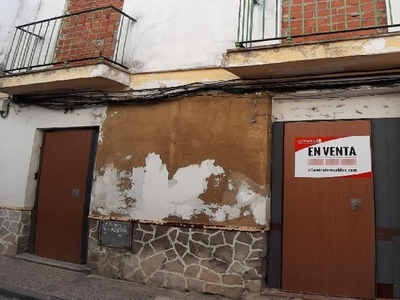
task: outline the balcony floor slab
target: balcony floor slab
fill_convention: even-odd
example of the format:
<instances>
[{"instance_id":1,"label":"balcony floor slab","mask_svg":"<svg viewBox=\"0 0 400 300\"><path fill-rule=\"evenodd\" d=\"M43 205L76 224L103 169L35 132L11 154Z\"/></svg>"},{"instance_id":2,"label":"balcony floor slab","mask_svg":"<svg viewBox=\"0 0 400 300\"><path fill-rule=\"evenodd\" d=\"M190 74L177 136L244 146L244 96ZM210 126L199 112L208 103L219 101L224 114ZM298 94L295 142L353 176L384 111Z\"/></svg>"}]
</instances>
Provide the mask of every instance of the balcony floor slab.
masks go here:
<instances>
[{"instance_id":1,"label":"balcony floor slab","mask_svg":"<svg viewBox=\"0 0 400 300\"><path fill-rule=\"evenodd\" d=\"M79 91L99 91L104 92L129 89L130 83L130 73L115 67L101 63L97 64L55 69L49 69L33 72L21 73L0 77L0 92L12 95L40 94L51 93L55 94L60 93Z\"/></svg>"},{"instance_id":2,"label":"balcony floor slab","mask_svg":"<svg viewBox=\"0 0 400 300\"><path fill-rule=\"evenodd\" d=\"M391 35L324 42L305 44L286 44L264 47L229 50L223 57L222 65L224 69L243 79L257 79L280 78L299 76L308 76L330 74L345 74L357 72L368 72L376 70L387 70L400 68L400 61L398 57L400 53L400 34Z\"/></svg>"}]
</instances>

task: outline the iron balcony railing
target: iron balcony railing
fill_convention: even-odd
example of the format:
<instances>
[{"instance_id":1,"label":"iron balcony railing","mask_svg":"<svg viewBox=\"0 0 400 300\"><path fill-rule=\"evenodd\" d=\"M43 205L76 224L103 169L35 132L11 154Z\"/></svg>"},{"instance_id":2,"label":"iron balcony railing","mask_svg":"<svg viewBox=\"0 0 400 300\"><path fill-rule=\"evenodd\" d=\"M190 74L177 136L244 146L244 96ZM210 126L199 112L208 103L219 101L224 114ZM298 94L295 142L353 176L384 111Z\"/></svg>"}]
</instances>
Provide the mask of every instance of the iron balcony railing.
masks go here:
<instances>
[{"instance_id":1,"label":"iron balcony railing","mask_svg":"<svg viewBox=\"0 0 400 300\"><path fill-rule=\"evenodd\" d=\"M303 42L359 35L368 35L400 30L400 24L394 24L394 13L393 7L394 1L400 0L240 0L236 47L247 47L293 42Z\"/></svg>"},{"instance_id":2,"label":"iron balcony railing","mask_svg":"<svg viewBox=\"0 0 400 300\"><path fill-rule=\"evenodd\" d=\"M3 73L6 75L52 67L53 68L72 65L83 65L89 62L108 62L126 68L125 61L125 52L132 27L136 20L120 10L112 6L108 6L74 13L17 26L14 33Z\"/></svg>"}]
</instances>

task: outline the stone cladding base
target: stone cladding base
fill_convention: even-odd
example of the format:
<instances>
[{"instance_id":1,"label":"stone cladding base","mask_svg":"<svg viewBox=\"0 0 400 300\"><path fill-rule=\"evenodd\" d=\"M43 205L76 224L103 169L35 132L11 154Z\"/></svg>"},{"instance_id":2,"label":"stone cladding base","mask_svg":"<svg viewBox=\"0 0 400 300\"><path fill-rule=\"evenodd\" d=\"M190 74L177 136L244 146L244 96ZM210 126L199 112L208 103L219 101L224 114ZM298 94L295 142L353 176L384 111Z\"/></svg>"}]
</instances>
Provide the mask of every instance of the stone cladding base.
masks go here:
<instances>
[{"instance_id":1,"label":"stone cladding base","mask_svg":"<svg viewBox=\"0 0 400 300\"><path fill-rule=\"evenodd\" d=\"M10 256L15 255L19 253L26 252L28 249L29 232L31 219L31 211L9 209L5 208L0 208L0 254Z\"/></svg>"},{"instance_id":2,"label":"stone cladding base","mask_svg":"<svg viewBox=\"0 0 400 300\"><path fill-rule=\"evenodd\" d=\"M88 256L88 265L94 273L102 276L146 283L173 289L222 295L233 298L240 298L243 292L260 293L264 286L266 269L267 232L249 232L214 229L175 227L151 224L133 223L132 248L115 248L99 244L99 220L90 220Z\"/></svg>"}]
</instances>

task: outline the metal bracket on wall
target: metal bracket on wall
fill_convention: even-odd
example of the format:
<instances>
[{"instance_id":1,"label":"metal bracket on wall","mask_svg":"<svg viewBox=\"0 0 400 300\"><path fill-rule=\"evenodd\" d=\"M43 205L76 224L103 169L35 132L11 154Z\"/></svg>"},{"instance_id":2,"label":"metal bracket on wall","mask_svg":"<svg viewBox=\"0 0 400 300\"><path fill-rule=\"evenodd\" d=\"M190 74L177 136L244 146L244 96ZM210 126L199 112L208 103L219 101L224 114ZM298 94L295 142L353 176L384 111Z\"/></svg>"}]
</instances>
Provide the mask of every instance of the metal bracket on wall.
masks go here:
<instances>
[{"instance_id":1,"label":"metal bracket on wall","mask_svg":"<svg viewBox=\"0 0 400 300\"><path fill-rule=\"evenodd\" d=\"M0 115L2 118L6 118L8 116L11 104L11 101L8 99L0 98Z\"/></svg>"},{"instance_id":2,"label":"metal bracket on wall","mask_svg":"<svg viewBox=\"0 0 400 300\"><path fill-rule=\"evenodd\" d=\"M361 210L362 206L362 199L360 199L352 198L350 202L351 202L351 209L354 210Z\"/></svg>"}]
</instances>

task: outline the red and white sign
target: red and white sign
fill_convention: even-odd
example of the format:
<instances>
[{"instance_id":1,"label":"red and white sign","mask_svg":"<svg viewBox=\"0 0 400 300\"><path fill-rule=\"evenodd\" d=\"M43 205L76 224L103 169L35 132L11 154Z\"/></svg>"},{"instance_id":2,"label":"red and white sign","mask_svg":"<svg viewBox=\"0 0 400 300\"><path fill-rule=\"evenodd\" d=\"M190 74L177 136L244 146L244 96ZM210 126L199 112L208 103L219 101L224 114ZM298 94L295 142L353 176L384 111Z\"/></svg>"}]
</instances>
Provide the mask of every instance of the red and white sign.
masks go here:
<instances>
[{"instance_id":1,"label":"red and white sign","mask_svg":"<svg viewBox=\"0 0 400 300\"><path fill-rule=\"evenodd\" d=\"M364 178L368 178L372 176L370 141L370 136L350 136L348 137L300 137L295 139L295 177L312 178L351 177Z\"/></svg>"}]
</instances>

